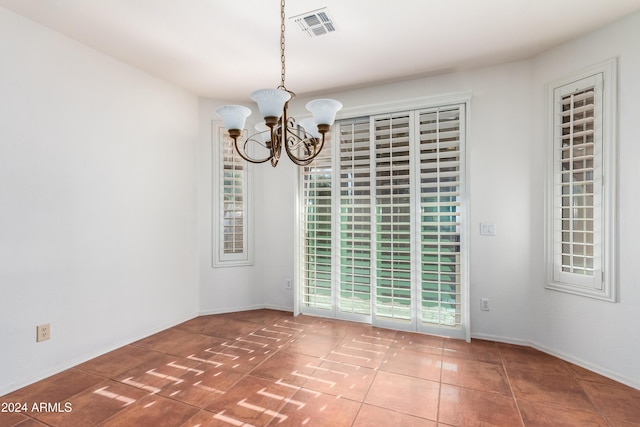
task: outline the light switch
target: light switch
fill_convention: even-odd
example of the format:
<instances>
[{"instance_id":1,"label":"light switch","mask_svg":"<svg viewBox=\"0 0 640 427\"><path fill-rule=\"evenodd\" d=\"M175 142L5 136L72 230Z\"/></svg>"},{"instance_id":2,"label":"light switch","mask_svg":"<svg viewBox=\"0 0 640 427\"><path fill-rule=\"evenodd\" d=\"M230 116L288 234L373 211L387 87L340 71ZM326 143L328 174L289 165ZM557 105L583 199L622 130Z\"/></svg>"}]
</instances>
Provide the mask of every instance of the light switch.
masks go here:
<instances>
[{"instance_id":1,"label":"light switch","mask_svg":"<svg viewBox=\"0 0 640 427\"><path fill-rule=\"evenodd\" d=\"M496 227L494 223L480 223L480 235L491 236L495 236L496 232Z\"/></svg>"}]
</instances>

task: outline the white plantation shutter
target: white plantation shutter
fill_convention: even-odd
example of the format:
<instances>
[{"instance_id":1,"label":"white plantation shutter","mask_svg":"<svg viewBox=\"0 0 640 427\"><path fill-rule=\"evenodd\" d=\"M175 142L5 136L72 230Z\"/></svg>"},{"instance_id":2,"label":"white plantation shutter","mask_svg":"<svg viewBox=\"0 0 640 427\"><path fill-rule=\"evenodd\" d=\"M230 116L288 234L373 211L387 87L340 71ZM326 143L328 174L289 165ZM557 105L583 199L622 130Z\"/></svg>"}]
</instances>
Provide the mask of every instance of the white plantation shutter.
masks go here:
<instances>
[{"instance_id":1,"label":"white plantation shutter","mask_svg":"<svg viewBox=\"0 0 640 427\"><path fill-rule=\"evenodd\" d=\"M250 241L249 212L250 196L249 198L250 166L236 153L231 139L221 124L215 124L213 133L218 137L214 142L214 156L217 169L215 180L218 193L218 208L214 220L216 232L214 266L232 265L244 265L252 263Z\"/></svg>"},{"instance_id":2,"label":"white plantation shutter","mask_svg":"<svg viewBox=\"0 0 640 427\"><path fill-rule=\"evenodd\" d=\"M438 325L461 326L462 250L461 217L463 182L463 170L461 136L462 136L463 110L459 107L420 112L420 220L421 294L421 318L423 322Z\"/></svg>"},{"instance_id":3,"label":"white plantation shutter","mask_svg":"<svg viewBox=\"0 0 640 427\"><path fill-rule=\"evenodd\" d=\"M556 151L556 197L559 201L559 208L555 210L556 216L554 220L556 245L556 262L557 268L554 274L554 280L574 283L592 288L601 288L602 284L598 253L601 247L599 234L594 232L594 225L600 221L599 210L593 208L601 204L601 170L596 161L596 151L601 143L601 126L595 126L596 94L596 86L601 86L601 75L600 78L589 78L573 85L569 93L558 92L559 111L558 144Z\"/></svg>"},{"instance_id":4,"label":"white plantation shutter","mask_svg":"<svg viewBox=\"0 0 640 427\"><path fill-rule=\"evenodd\" d=\"M375 200L376 254L376 297L375 304L377 318L389 318L410 321L412 304L411 241L411 189L410 150L411 116L408 112L384 116L374 117L374 142Z\"/></svg>"},{"instance_id":5,"label":"white plantation shutter","mask_svg":"<svg viewBox=\"0 0 640 427\"><path fill-rule=\"evenodd\" d=\"M370 123L368 118L345 121L339 124L340 146L339 158L340 212L340 255L339 259L340 271L340 296L339 303L340 311L345 313L371 315L371 281L372 277L371 252L371 194Z\"/></svg>"},{"instance_id":6,"label":"white plantation shutter","mask_svg":"<svg viewBox=\"0 0 640 427\"><path fill-rule=\"evenodd\" d=\"M310 165L301 168L302 178L302 243L302 290L303 306L321 310L333 310L332 268L332 178L331 145L326 143L321 153Z\"/></svg>"},{"instance_id":7,"label":"white plantation shutter","mask_svg":"<svg viewBox=\"0 0 640 427\"><path fill-rule=\"evenodd\" d=\"M245 185L244 181L245 173L244 167L246 163L238 156L230 143L223 144L223 177L222 181L223 201L223 227L222 231L223 241L223 252L225 255L234 254L242 254L246 248L245 229L245 208L244 204L245 198Z\"/></svg>"},{"instance_id":8,"label":"white plantation shutter","mask_svg":"<svg viewBox=\"0 0 640 427\"><path fill-rule=\"evenodd\" d=\"M326 272L319 287L319 267L314 263L302 263L302 312L317 312L318 302L335 317L370 322L375 325L465 338L469 330L464 322L463 290L466 278L466 243L463 237L464 211L464 142L465 104L455 104L444 107L380 114L351 119L338 120L334 127L334 137L338 140L333 159L333 176L325 178L329 183L333 177L334 191L323 193L324 208L332 220L331 248L325 241L332 267L324 266ZM317 229L318 195L310 191L310 184L316 179L312 168L301 173L303 206L302 223L303 237L301 243L305 248L318 248L314 234L308 231Z\"/></svg>"},{"instance_id":9,"label":"white plantation shutter","mask_svg":"<svg viewBox=\"0 0 640 427\"><path fill-rule=\"evenodd\" d=\"M617 142L615 136L615 98L616 94L615 77L615 60L594 67L576 76L549 85L550 141L552 172L548 191L549 209L547 224L548 242L547 247L548 277L547 288L615 302L616 174Z\"/></svg>"}]
</instances>

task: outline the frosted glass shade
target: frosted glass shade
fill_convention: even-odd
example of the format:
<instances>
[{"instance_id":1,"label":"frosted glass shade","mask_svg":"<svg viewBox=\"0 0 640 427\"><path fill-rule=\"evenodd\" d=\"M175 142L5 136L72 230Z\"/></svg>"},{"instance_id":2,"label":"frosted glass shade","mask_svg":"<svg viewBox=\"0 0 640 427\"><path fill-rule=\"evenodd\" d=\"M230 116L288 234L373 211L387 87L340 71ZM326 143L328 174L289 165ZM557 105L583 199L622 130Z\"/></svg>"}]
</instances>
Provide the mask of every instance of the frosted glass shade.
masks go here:
<instances>
[{"instance_id":1,"label":"frosted glass shade","mask_svg":"<svg viewBox=\"0 0 640 427\"><path fill-rule=\"evenodd\" d=\"M239 105L226 105L218 108L216 111L223 119L225 128L228 130L234 129L241 130L245 127L246 118L251 114L251 110L247 107Z\"/></svg>"},{"instance_id":2,"label":"frosted glass shade","mask_svg":"<svg viewBox=\"0 0 640 427\"><path fill-rule=\"evenodd\" d=\"M319 133L317 125L314 119L312 118L308 118L300 120L299 125L310 135L315 138L321 138L321 134Z\"/></svg>"},{"instance_id":3,"label":"frosted glass shade","mask_svg":"<svg viewBox=\"0 0 640 427\"><path fill-rule=\"evenodd\" d=\"M285 103L291 98L291 94L285 90L279 89L262 89L253 92L250 96L258 105L260 111L263 117L281 117L283 112Z\"/></svg>"},{"instance_id":4,"label":"frosted glass shade","mask_svg":"<svg viewBox=\"0 0 640 427\"><path fill-rule=\"evenodd\" d=\"M342 103L336 100L330 99L315 99L306 104L307 109L312 112L316 124L333 125L337 111L339 111L342 107Z\"/></svg>"}]
</instances>

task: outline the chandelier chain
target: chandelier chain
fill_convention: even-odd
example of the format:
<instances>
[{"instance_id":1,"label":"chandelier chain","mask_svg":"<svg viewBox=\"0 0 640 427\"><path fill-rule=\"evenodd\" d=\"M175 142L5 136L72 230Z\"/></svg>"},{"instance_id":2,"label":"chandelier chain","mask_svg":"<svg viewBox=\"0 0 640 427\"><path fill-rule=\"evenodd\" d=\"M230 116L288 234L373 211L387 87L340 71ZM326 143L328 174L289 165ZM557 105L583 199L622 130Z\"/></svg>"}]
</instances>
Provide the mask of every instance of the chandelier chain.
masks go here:
<instances>
[{"instance_id":1,"label":"chandelier chain","mask_svg":"<svg viewBox=\"0 0 640 427\"><path fill-rule=\"evenodd\" d=\"M285 0L281 0L281 18L280 39L280 43L281 65L281 87L285 90L285 69L286 71L285 62Z\"/></svg>"}]
</instances>

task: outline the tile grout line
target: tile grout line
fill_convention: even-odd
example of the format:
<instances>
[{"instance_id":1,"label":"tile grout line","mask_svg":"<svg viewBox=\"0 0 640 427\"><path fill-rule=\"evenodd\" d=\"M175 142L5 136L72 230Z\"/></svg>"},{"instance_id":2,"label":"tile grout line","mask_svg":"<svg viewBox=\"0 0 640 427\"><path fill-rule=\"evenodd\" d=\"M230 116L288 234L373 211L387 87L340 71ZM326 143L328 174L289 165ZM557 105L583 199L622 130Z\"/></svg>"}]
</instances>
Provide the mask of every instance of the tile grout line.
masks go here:
<instances>
[{"instance_id":1,"label":"tile grout line","mask_svg":"<svg viewBox=\"0 0 640 427\"><path fill-rule=\"evenodd\" d=\"M501 366L504 372L511 392L512 398L516 407L522 426L526 426L524 420L520 406L514 392L512 382L505 364L502 350L498 344L496 343L500 357L501 362Z\"/></svg>"}]
</instances>

